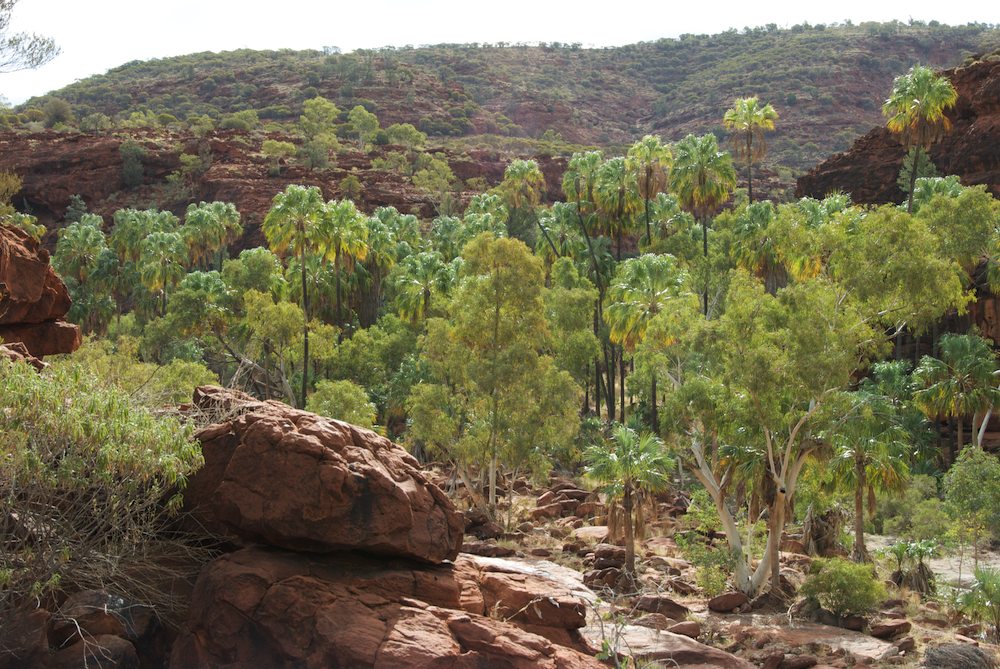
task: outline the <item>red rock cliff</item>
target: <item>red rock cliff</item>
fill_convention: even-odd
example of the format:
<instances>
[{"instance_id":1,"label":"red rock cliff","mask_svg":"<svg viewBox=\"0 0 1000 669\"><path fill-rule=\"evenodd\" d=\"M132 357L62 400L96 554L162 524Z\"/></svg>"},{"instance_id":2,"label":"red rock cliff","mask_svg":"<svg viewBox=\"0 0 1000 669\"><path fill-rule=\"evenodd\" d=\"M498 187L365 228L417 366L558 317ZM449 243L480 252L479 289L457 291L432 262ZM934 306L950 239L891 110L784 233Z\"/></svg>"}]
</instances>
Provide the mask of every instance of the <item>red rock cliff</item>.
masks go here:
<instances>
[{"instance_id":1,"label":"red rock cliff","mask_svg":"<svg viewBox=\"0 0 1000 669\"><path fill-rule=\"evenodd\" d=\"M950 78L958 91L958 102L948 115L954 128L931 148L930 155L940 174L957 174L965 185L986 184L994 194L1000 196L1000 60L977 62L968 66L943 71L944 75ZM831 191L838 190L850 193L855 202L867 204L900 203L906 195L895 185L906 152L897 139L884 126L872 130L859 140L847 151L833 156L817 166L797 181L796 195L822 198Z\"/></svg>"},{"instance_id":2,"label":"red rock cliff","mask_svg":"<svg viewBox=\"0 0 1000 669\"><path fill-rule=\"evenodd\" d=\"M71 302L65 285L49 265L49 254L30 236L18 228L0 223L0 339L8 343L21 342L32 356L40 358L46 355L72 352L79 347L81 340L79 328L62 320L69 309Z\"/></svg>"}]
</instances>

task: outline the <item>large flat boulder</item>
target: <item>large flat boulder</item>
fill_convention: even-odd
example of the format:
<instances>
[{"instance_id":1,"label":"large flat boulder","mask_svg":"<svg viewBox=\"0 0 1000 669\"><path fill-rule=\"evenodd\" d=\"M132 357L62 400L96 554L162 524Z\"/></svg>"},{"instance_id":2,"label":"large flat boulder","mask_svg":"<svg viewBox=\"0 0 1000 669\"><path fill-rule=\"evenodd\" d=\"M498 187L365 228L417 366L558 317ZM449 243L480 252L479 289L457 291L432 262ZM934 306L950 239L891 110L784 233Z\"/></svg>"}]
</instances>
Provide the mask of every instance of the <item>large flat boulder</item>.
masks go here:
<instances>
[{"instance_id":1,"label":"large flat boulder","mask_svg":"<svg viewBox=\"0 0 1000 669\"><path fill-rule=\"evenodd\" d=\"M203 387L195 392L195 408L227 418L200 431L196 436L201 442L207 464L190 479L184 502L208 527L221 528L241 539L297 551L323 553L358 550L381 555L406 557L436 563L457 557L462 541L465 520L444 493L426 477L413 457L387 439L371 431L293 408L277 401L260 402L242 394L215 387Z\"/></svg>"},{"instance_id":2,"label":"large flat boulder","mask_svg":"<svg viewBox=\"0 0 1000 669\"><path fill-rule=\"evenodd\" d=\"M518 624L485 616L488 598L479 584L481 565L464 556L453 565L424 565L402 560L379 559L354 554L309 556L260 547L244 549L217 559L201 572L192 597L189 622L173 648L170 668L207 667L251 668L336 667L402 669L432 667L488 667L519 669L597 669L603 666L592 657L531 632ZM557 589L557 597L571 605Z\"/></svg>"}]
</instances>

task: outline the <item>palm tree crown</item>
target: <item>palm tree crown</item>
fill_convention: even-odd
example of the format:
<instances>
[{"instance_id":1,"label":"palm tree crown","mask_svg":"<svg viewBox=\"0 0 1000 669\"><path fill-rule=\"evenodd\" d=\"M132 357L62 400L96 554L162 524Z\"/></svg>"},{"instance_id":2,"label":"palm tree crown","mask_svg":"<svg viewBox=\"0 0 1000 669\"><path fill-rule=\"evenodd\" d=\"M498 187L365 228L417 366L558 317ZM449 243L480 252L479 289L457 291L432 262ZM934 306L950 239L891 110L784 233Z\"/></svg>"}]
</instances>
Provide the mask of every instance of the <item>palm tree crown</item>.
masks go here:
<instances>
[{"instance_id":1,"label":"palm tree crown","mask_svg":"<svg viewBox=\"0 0 1000 669\"><path fill-rule=\"evenodd\" d=\"M723 119L724 126L733 132L731 143L734 154L746 160L748 187L748 199L753 202L752 179L752 163L762 159L766 151L765 132L774 130L778 115L771 104L761 104L758 97L736 98L733 107L725 112Z\"/></svg>"}]
</instances>

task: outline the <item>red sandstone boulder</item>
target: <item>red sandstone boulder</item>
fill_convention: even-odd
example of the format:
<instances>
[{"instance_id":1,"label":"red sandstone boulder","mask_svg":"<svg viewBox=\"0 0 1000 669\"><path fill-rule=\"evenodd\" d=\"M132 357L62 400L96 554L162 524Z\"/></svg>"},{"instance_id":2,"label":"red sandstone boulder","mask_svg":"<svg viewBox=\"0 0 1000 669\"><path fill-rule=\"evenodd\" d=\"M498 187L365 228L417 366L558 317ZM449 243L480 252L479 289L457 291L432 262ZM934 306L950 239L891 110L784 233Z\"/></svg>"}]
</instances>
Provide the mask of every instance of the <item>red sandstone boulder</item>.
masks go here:
<instances>
[{"instance_id":1,"label":"red sandstone boulder","mask_svg":"<svg viewBox=\"0 0 1000 669\"><path fill-rule=\"evenodd\" d=\"M46 367L46 363L43 362L29 353L27 347L21 342L7 344L0 344L0 358L5 358L13 362L25 362L33 366L35 369L40 371Z\"/></svg>"},{"instance_id":2,"label":"red sandstone boulder","mask_svg":"<svg viewBox=\"0 0 1000 669\"><path fill-rule=\"evenodd\" d=\"M292 550L319 553L350 550L413 558L435 563L456 557L462 542L464 519L444 493L421 472L417 462L405 451L374 432L293 408L275 401L262 402L220 388L208 387L196 390L195 405L203 411L243 413L198 432L207 464L190 479L184 502L210 527L222 526L240 538Z\"/></svg>"},{"instance_id":3,"label":"red sandstone boulder","mask_svg":"<svg viewBox=\"0 0 1000 669\"><path fill-rule=\"evenodd\" d=\"M40 247L37 241L21 229L0 223L0 339L7 343L22 342L30 355L35 357L75 351L81 343L79 327L59 320L68 312L71 303L66 286L50 267L48 252Z\"/></svg>"},{"instance_id":4,"label":"red sandstone boulder","mask_svg":"<svg viewBox=\"0 0 1000 669\"><path fill-rule=\"evenodd\" d=\"M375 560L355 555L317 556L296 555L272 549L250 548L220 558L203 569L192 596L188 626L173 647L171 669L214 666L284 668L309 666L414 668L421 667L489 667L570 669L603 667L593 658L525 630L512 623L486 617L488 596L479 587L480 569L472 559L461 558L455 565L426 566L401 561Z\"/></svg>"},{"instance_id":5,"label":"red sandstone boulder","mask_svg":"<svg viewBox=\"0 0 1000 669\"><path fill-rule=\"evenodd\" d=\"M745 606L749 603L748 597L742 592L733 591L721 594L709 600L707 605L710 610L720 613L731 613Z\"/></svg>"}]
</instances>

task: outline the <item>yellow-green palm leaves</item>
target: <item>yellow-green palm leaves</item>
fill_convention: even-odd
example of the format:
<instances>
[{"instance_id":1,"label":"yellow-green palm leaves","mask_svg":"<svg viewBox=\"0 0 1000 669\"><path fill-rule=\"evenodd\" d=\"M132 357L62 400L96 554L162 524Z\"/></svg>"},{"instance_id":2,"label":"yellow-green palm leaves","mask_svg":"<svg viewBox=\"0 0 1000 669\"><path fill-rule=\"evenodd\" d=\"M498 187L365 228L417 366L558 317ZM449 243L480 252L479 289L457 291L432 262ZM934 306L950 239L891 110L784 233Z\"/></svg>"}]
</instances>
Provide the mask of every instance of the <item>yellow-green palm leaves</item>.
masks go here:
<instances>
[{"instance_id":1,"label":"yellow-green palm leaves","mask_svg":"<svg viewBox=\"0 0 1000 669\"><path fill-rule=\"evenodd\" d=\"M651 243L650 206L651 202L660 193L666 191L672 156L669 146L664 146L659 136L647 135L630 147L627 153L626 160L628 167L636 174L639 194L644 203L644 215L647 245Z\"/></svg>"},{"instance_id":2,"label":"yellow-green palm leaves","mask_svg":"<svg viewBox=\"0 0 1000 669\"><path fill-rule=\"evenodd\" d=\"M308 329L309 318L306 256L318 252L317 227L326 213L321 191L315 186L307 187L293 184L274 197L271 208L265 217L262 228L270 248L280 255L291 253L299 258L303 306L303 377L300 396L300 406L305 407L308 382L309 350Z\"/></svg>"},{"instance_id":3,"label":"yellow-green palm leaves","mask_svg":"<svg viewBox=\"0 0 1000 669\"><path fill-rule=\"evenodd\" d=\"M637 177L635 173L629 169L625 158L617 157L605 161L597 171L594 194L599 217L604 227L616 240L617 258L621 260L623 234L631 227L632 218L639 208Z\"/></svg>"},{"instance_id":4,"label":"yellow-green palm leaves","mask_svg":"<svg viewBox=\"0 0 1000 669\"><path fill-rule=\"evenodd\" d=\"M616 525L621 522L624 526L626 557L625 574L627 579L635 579L635 552L634 541L636 524L641 529L643 524L636 514L642 508L644 495L664 490L669 486L669 474L672 470L672 465L660 439L651 433L640 434L625 426L619 425L614 429L611 440L605 445L589 447L584 454L584 459L587 463L586 474L591 479L605 483L612 523Z\"/></svg>"},{"instance_id":5,"label":"yellow-green palm leaves","mask_svg":"<svg viewBox=\"0 0 1000 669\"><path fill-rule=\"evenodd\" d=\"M905 147L916 147L918 151L926 151L945 132L950 131L951 123L945 113L957 102L957 93L951 82L945 77L937 75L929 68L917 65L911 68L909 72L896 78L890 96L883 105L882 111L887 120L887 126L890 131L900 135ZM913 191L917 170L913 169L911 174L908 203L908 211L912 211Z\"/></svg>"},{"instance_id":6,"label":"yellow-green palm leaves","mask_svg":"<svg viewBox=\"0 0 1000 669\"><path fill-rule=\"evenodd\" d=\"M941 337L939 344L941 359L925 356L914 372L914 379L919 388L914 394L914 403L930 417L953 417L957 419L957 448L961 449L963 442L963 418L973 416L973 428L977 427L975 417L986 412L998 399L997 380L995 373L997 369L996 356L989 342L979 336L947 334Z\"/></svg>"},{"instance_id":7,"label":"yellow-green palm leaves","mask_svg":"<svg viewBox=\"0 0 1000 669\"><path fill-rule=\"evenodd\" d=\"M161 316L166 314L168 288L177 284L185 276L185 265L187 258L187 248L180 234L176 232L153 232L141 243L139 273L140 279L147 289L161 294Z\"/></svg>"},{"instance_id":8,"label":"yellow-green palm leaves","mask_svg":"<svg viewBox=\"0 0 1000 669\"><path fill-rule=\"evenodd\" d=\"M733 107L725 112L723 119L724 126L732 132L731 144L734 154L746 161L749 202L753 202L752 179L752 164L762 159L766 151L765 132L773 131L778 115L771 104L761 104L758 97L736 98Z\"/></svg>"},{"instance_id":9,"label":"yellow-green palm leaves","mask_svg":"<svg viewBox=\"0 0 1000 669\"><path fill-rule=\"evenodd\" d=\"M357 208L351 200L330 201L326 204L316 228L317 251L325 261L333 260L336 277L337 324L342 325L344 321L341 291L341 277L340 273L342 264L352 267L354 261L360 261L366 258L368 250L368 227L367 218Z\"/></svg>"},{"instance_id":10,"label":"yellow-green palm leaves","mask_svg":"<svg viewBox=\"0 0 1000 669\"><path fill-rule=\"evenodd\" d=\"M665 310L670 302L683 294L688 275L680 266L676 258L668 254L646 254L639 257L627 260L620 264L608 289L605 302L604 319L610 327L610 338L612 342L623 345L631 351L644 336L648 325L657 314Z\"/></svg>"},{"instance_id":11,"label":"yellow-green palm leaves","mask_svg":"<svg viewBox=\"0 0 1000 669\"><path fill-rule=\"evenodd\" d=\"M671 178L672 188L682 207L701 221L712 215L727 201L737 181L731 157L727 152L720 152L716 138L712 133L696 137L689 134L674 146L674 161Z\"/></svg>"}]
</instances>

